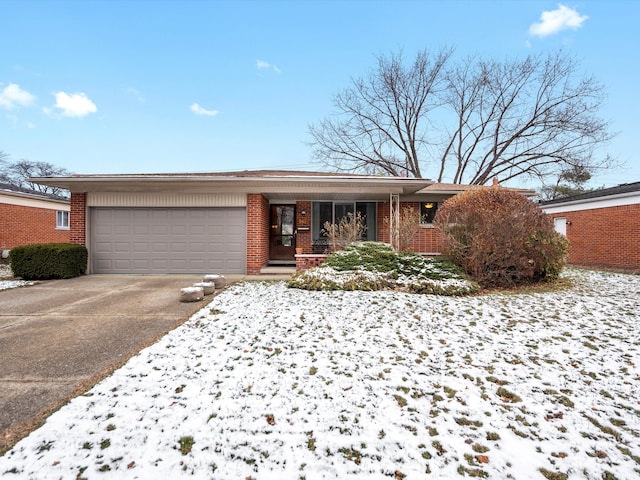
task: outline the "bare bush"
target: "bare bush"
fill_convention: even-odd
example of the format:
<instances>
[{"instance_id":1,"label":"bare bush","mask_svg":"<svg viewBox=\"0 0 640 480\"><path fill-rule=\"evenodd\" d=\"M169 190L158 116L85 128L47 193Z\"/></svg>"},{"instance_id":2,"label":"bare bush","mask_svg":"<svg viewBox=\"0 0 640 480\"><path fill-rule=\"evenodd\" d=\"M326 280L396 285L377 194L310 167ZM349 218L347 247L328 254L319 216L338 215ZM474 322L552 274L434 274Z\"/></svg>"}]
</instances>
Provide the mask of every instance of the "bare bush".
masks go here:
<instances>
[{"instance_id":1,"label":"bare bush","mask_svg":"<svg viewBox=\"0 0 640 480\"><path fill-rule=\"evenodd\" d=\"M472 189L449 199L440 207L433 223L443 232L445 240L445 255L460 266L479 283L486 287L498 286L507 287L557 277L563 268L568 248L567 240L555 231L551 220L536 204L519 193L499 187Z\"/></svg>"},{"instance_id":2,"label":"bare bush","mask_svg":"<svg viewBox=\"0 0 640 480\"><path fill-rule=\"evenodd\" d=\"M348 213L346 217L341 218L337 224L332 224L329 222L325 222L324 227L325 234L330 251L342 250L347 245L353 242L363 240L367 229L366 223L364 218L360 212Z\"/></svg>"},{"instance_id":3,"label":"bare bush","mask_svg":"<svg viewBox=\"0 0 640 480\"><path fill-rule=\"evenodd\" d=\"M410 247L412 241L420 229L421 218L417 209L411 206L406 206L401 209L398 228L399 251L404 252L409 252L413 250ZM384 223L387 228L390 224L390 220L389 217L384 217Z\"/></svg>"}]
</instances>

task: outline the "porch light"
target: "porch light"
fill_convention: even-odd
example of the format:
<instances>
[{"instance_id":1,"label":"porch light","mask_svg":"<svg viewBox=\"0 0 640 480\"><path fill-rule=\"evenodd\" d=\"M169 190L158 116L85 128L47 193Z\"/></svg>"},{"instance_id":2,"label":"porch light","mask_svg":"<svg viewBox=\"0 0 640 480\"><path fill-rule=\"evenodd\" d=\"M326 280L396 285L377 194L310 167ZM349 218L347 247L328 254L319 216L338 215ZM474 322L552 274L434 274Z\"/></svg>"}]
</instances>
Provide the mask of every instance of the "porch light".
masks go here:
<instances>
[{"instance_id":1,"label":"porch light","mask_svg":"<svg viewBox=\"0 0 640 480\"><path fill-rule=\"evenodd\" d=\"M434 206L434 204L430 202L424 204L425 208L430 209L432 209Z\"/></svg>"}]
</instances>

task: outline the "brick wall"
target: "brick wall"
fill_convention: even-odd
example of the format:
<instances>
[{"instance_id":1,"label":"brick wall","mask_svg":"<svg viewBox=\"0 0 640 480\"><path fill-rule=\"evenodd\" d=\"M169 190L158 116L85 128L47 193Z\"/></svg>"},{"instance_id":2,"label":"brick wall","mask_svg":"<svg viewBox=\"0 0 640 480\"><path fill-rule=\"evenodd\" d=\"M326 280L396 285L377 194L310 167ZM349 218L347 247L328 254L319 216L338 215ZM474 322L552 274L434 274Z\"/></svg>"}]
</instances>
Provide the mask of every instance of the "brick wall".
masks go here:
<instances>
[{"instance_id":1,"label":"brick wall","mask_svg":"<svg viewBox=\"0 0 640 480\"><path fill-rule=\"evenodd\" d=\"M640 270L640 204L550 214L550 218L565 217L567 222L566 228L567 238L570 244L568 263L579 266L598 267L631 270Z\"/></svg>"},{"instance_id":2,"label":"brick wall","mask_svg":"<svg viewBox=\"0 0 640 480\"><path fill-rule=\"evenodd\" d=\"M321 265L326 259L328 255L322 254L315 255L309 254L301 254L296 256L296 271L300 271L305 270Z\"/></svg>"},{"instance_id":3,"label":"brick wall","mask_svg":"<svg viewBox=\"0 0 640 480\"><path fill-rule=\"evenodd\" d=\"M296 240L296 253L300 248L302 254L308 254L312 253L311 224L311 201L298 201L296 204L296 227L297 231Z\"/></svg>"},{"instance_id":4,"label":"brick wall","mask_svg":"<svg viewBox=\"0 0 640 480\"><path fill-rule=\"evenodd\" d=\"M56 229L56 209L50 209L8 204L0 204L0 250L9 250L17 246L38 243L68 243L70 238L70 230Z\"/></svg>"},{"instance_id":5,"label":"brick wall","mask_svg":"<svg viewBox=\"0 0 640 480\"><path fill-rule=\"evenodd\" d=\"M70 243L80 245L86 246L86 193L72 193L70 203L70 228L71 232L70 239Z\"/></svg>"},{"instance_id":6,"label":"brick wall","mask_svg":"<svg viewBox=\"0 0 640 480\"><path fill-rule=\"evenodd\" d=\"M432 255L441 253L443 248L443 238L438 229L431 226L420 226L418 231L409 244L408 250L418 253ZM378 203L377 234L378 241L389 243L390 239L389 225L387 220L389 217L389 202ZM404 208L413 208L418 216L420 207L418 202L400 202L400 212Z\"/></svg>"},{"instance_id":7,"label":"brick wall","mask_svg":"<svg viewBox=\"0 0 640 480\"><path fill-rule=\"evenodd\" d=\"M262 194L247 194L247 274L254 275L260 273L261 268L268 263L269 255L269 202Z\"/></svg>"}]
</instances>

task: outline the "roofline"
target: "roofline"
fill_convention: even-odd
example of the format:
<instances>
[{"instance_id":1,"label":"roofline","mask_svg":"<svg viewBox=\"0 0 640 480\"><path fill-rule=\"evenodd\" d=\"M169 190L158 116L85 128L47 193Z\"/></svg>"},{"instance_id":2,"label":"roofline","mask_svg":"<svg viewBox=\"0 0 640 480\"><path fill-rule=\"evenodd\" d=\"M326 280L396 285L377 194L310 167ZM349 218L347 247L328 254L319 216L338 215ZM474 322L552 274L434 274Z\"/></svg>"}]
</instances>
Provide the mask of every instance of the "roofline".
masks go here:
<instances>
[{"instance_id":1,"label":"roofline","mask_svg":"<svg viewBox=\"0 0 640 480\"><path fill-rule=\"evenodd\" d=\"M12 196L16 197L32 199L42 201L62 204L67 205L71 202L68 199L60 198L54 198L50 196L34 193L23 192L5 189L0 189L0 195Z\"/></svg>"},{"instance_id":2,"label":"roofline","mask_svg":"<svg viewBox=\"0 0 640 480\"><path fill-rule=\"evenodd\" d=\"M542 201L539 203L544 206L576 204L587 201L593 201L612 198L620 198L628 196L640 195L640 182L635 182L631 183L626 183L612 187L604 188L566 197Z\"/></svg>"},{"instance_id":3,"label":"roofline","mask_svg":"<svg viewBox=\"0 0 640 480\"><path fill-rule=\"evenodd\" d=\"M265 190L270 192L306 186L329 186L333 188L347 187L356 184L362 187L370 187L387 188L394 193L411 194L435 182L430 180L413 178L352 175L305 175L297 174L289 175L249 176L195 174L156 174L150 175L138 174L116 175L78 175L55 177L32 177L29 181L40 184L62 188L75 192L105 191L105 187L116 187L120 190L131 190L137 183L139 187L155 185L157 187L172 185L176 187L185 185L236 188L247 192L258 193Z\"/></svg>"},{"instance_id":4,"label":"roofline","mask_svg":"<svg viewBox=\"0 0 640 480\"><path fill-rule=\"evenodd\" d=\"M640 191L634 191L617 194L571 200L560 202L548 203L542 202L538 205L548 214L559 213L571 211L588 210L592 209L610 207L640 204Z\"/></svg>"}]
</instances>

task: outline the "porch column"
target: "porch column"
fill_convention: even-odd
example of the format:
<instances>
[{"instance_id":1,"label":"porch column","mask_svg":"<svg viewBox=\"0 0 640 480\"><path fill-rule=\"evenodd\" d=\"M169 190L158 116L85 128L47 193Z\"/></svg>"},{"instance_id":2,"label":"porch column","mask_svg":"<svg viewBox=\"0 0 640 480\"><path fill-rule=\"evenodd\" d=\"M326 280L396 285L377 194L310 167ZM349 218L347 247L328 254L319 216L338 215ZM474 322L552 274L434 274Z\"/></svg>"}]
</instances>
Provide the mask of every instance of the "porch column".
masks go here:
<instances>
[{"instance_id":1,"label":"porch column","mask_svg":"<svg viewBox=\"0 0 640 480\"><path fill-rule=\"evenodd\" d=\"M260 274L261 268L268 264L269 250L269 201L261 194L247 194L247 261L246 268L247 274L252 275Z\"/></svg>"},{"instance_id":2,"label":"porch column","mask_svg":"<svg viewBox=\"0 0 640 480\"><path fill-rule=\"evenodd\" d=\"M390 194L389 221L389 225L390 243L395 250L398 251L400 247L399 233L400 225L400 202L398 194Z\"/></svg>"}]
</instances>

